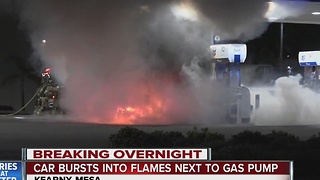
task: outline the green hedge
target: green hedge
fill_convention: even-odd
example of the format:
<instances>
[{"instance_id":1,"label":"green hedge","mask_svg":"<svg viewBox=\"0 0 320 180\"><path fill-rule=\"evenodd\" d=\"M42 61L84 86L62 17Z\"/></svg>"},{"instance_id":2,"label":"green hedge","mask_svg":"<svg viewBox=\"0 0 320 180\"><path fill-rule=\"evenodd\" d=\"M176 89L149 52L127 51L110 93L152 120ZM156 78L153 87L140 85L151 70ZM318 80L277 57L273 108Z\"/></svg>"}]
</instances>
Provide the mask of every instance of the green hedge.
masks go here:
<instances>
[{"instance_id":1,"label":"green hedge","mask_svg":"<svg viewBox=\"0 0 320 180\"><path fill-rule=\"evenodd\" d=\"M194 129L184 134L180 132L173 131L169 132L159 131L147 132L131 127L127 127L119 130L117 133L110 136L110 142L109 147L118 148L212 148L212 159L217 160L295 160L295 174L298 176L318 176L317 173L320 168L320 135L310 137L308 140L301 140L297 137L288 133L280 131L274 131L268 134L263 134L259 132L244 131L235 135L228 139L227 140L223 134L209 132L207 128L201 129Z\"/></svg>"}]
</instances>

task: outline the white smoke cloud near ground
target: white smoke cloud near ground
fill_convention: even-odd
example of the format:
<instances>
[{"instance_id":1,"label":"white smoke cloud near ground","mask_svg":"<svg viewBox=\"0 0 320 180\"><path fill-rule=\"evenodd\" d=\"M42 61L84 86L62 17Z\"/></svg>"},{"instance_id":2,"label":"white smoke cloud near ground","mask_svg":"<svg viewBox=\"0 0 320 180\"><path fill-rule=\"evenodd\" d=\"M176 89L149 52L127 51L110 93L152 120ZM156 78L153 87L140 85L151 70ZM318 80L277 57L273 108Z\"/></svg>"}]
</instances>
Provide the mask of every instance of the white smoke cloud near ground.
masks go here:
<instances>
[{"instance_id":1,"label":"white smoke cloud near ground","mask_svg":"<svg viewBox=\"0 0 320 180\"><path fill-rule=\"evenodd\" d=\"M301 75L295 75L297 76L283 77L277 79L274 86L270 87L250 88L252 94L261 94L261 103L260 108L255 114L255 118L254 122L258 125L312 125L319 124L320 111L318 109L320 106L320 95L308 88L301 85L300 81L302 77Z\"/></svg>"},{"instance_id":2,"label":"white smoke cloud near ground","mask_svg":"<svg viewBox=\"0 0 320 180\"><path fill-rule=\"evenodd\" d=\"M268 8L265 0L234 0L230 1L210 0L176 0L164 1L130 0L110 1L98 0L88 1L84 0L72 1L40 0L31 0L20 3L20 14L23 25L28 29L35 54L43 61L46 66L51 66L56 77L64 86L63 103L72 116L85 118L101 122L112 123L111 116L119 105L137 106L141 104L145 104L147 99L158 104L160 99L168 99L169 108L165 122L171 122L177 119L187 121L191 118L194 123L213 121L218 121L222 118L221 109L221 94L224 90L212 81L211 75L198 65L204 60L194 60L195 55L200 59L207 55L213 34L218 34L225 39L237 39L243 41L249 40L259 36L265 31L268 25L265 20L265 14ZM182 77L186 77L187 82L181 82ZM44 38L47 43L41 43Z\"/></svg>"}]
</instances>

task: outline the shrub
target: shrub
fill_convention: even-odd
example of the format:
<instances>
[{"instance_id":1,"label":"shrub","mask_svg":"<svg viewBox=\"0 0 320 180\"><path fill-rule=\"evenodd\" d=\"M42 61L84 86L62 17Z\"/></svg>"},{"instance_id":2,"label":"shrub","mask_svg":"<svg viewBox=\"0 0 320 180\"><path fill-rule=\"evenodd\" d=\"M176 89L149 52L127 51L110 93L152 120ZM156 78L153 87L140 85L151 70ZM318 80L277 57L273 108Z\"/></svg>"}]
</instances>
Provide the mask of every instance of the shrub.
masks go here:
<instances>
[{"instance_id":1,"label":"shrub","mask_svg":"<svg viewBox=\"0 0 320 180\"><path fill-rule=\"evenodd\" d=\"M208 128L204 128L200 130L200 132L196 129L198 128L195 128L191 131L187 132L186 139L186 146L189 147L207 148L209 147L213 149L218 149L225 143L225 139L224 135L216 133L212 133L208 131Z\"/></svg>"},{"instance_id":2,"label":"shrub","mask_svg":"<svg viewBox=\"0 0 320 180\"><path fill-rule=\"evenodd\" d=\"M128 127L127 127L120 129L116 134L112 134L109 139L110 139L111 145L109 146L116 148L147 148L147 144L145 143L148 143L147 138L147 133L141 130L134 128Z\"/></svg>"},{"instance_id":3,"label":"shrub","mask_svg":"<svg viewBox=\"0 0 320 180\"><path fill-rule=\"evenodd\" d=\"M267 136L263 135L259 132L244 131L236 135L233 135L230 141L228 142L232 145L247 144L256 144L254 145L263 144L268 144L269 142L269 138L268 140Z\"/></svg>"}]
</instances>

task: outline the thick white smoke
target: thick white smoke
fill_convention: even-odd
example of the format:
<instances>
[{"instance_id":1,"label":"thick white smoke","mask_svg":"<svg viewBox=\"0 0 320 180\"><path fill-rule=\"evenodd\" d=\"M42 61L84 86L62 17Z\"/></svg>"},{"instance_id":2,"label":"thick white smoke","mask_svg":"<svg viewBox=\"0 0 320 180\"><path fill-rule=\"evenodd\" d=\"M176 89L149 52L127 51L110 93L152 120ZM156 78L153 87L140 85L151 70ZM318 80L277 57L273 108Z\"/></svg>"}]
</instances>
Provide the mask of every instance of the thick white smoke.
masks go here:
<instances>
[{"instance_id":1,"label":"thick white smoke","mask_svg":"<svg viewBox=\"0 0 320 180\"><path fill-rule=\"evenodd\" d=\"M319 119L320 113L318 109L320 105L320 94L319 94L304 86L300 85L301 75L295 75L297 76L284 77L277 79L274 86L268 88L264 87L258 88L250 88L252 94L261 94L261 105L260 109L256 112L255 117L255 124L260 125L312 125L320 123Z\"/></svg>"},{"instance_id":2,"label":"thick white smoke","mask_svg":"<svg viewBox=\"0 0 320 180\"><path fill-rule=\"evenodd\" d=\"M265 14L267 13L269 7L266 0L244 0L238 1L204 0L193 0L192 3L195 8L198 9L199 14L203 16L203 18L207 20L206 23L210 24L214 27L215 33L220 35L222 39L230 40L234 40L245 41L253 39L261 35L265 31L268 26L268 24L265 18Z\"/></svg>"},{"instance_id":3,"label":"thick white smoke","mask_svg":"<svg viewBox=\"0 0 320 180\"><path fill-rule=\"evenodd\" d=\"M101 0L89 1L85 0L71 1L41 0L31 0L20 3L20 13L23 24L28 29L35 53L46 65L52 67L55 75L64 86L65 90L63 98L64 105L69 109L70 114L106 122L112 122L110 116L118 106L136 105L144 104L146 100L159 102L149 96L158 96L169 101L168 119L182 119L188 117L199 122L199 117L213 120L222 118L219 113L221 92L220 86L213 83L208 74L202 80L199 76L204 70L196 66L200 63L189 62L196 56L206 56L213 34L218 34L225 39L238 39L244 41L257 37L266 29L265 14L268 8L264 0L225 1L215 0L183 0L157 1L137 0L105 1ZM181 83L181 73L185 75L192 83ZM47 43L41 43L44 38ZM190 73L193 69L197 73Z\"/></svg>"},{"instance_id":4,"label":"thick white smoke","mask_svg":"<svg viewBox=\"0 0 320 180\"><path fill-rule=\"evenodd\" d=\"M197 106L199 109L197 116L198 122L203 123L210 123L214 120L215 123L225 123L224 121L226 113L227 107L225 102L227 98L227 92L223 84L215 80L214 66L209 62L202 61L198 58L194 58L191 62L183 65L181 73L183 77L184 75L189 83L189 88L192 93L196 98Z\"/></svg>"}]
</instances>

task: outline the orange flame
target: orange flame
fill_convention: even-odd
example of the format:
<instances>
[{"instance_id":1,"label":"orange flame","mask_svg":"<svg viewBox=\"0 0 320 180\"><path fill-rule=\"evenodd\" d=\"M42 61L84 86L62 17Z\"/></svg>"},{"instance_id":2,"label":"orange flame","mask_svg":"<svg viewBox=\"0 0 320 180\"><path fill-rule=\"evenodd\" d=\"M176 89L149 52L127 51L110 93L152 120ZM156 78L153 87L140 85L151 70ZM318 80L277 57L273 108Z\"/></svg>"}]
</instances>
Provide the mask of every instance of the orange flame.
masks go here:
<instances>
[{"instance_id":1,"label":"orange flame","mask_svg":"<svg viewBox=\"0 0 320 180\"><path fill-rule=\"evenodd\" d=\"M155 91L150 89L150 87L146 89L144 87L142 95L139 99L144 98L142 102L138 103L138 105L136 105L118 106L115 111L115 114L113 119L113 123L118 124L131 124L148 123L147 120L155 119L159 120L159 119L163 118L164 115L168 104L166 98L162 97ZM137 99L137 97L134 98ZM136 101L135 104L137 104Z\"/></svg>"}]
</instances>

